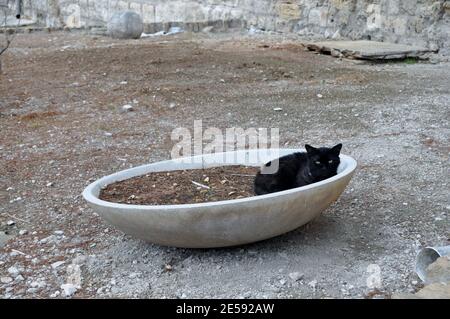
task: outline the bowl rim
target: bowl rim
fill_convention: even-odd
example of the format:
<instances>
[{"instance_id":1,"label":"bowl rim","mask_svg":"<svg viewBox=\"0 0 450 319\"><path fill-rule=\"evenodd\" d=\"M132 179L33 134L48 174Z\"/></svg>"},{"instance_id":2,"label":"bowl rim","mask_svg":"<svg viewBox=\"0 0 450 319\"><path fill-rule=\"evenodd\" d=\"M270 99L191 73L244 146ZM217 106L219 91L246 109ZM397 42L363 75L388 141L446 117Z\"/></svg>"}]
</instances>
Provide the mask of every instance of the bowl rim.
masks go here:
<instances>
[{"instance_id":1,"label":"bowl rim","mask_svg":"<svg viewBox=\"0 0 450 319\"><path fill-rule=\"evenodd\" d=\"M110 208L130 210L143 210L147 211L152 210L157 211L166 210L198 208L240 204L255 201L274 198L308 190L336 181L352 173L357 168L357 163L355 159L348 155L340 154L340 159L346 163L344 170L332 177L319 182L279 192L236 199L187 204L153 205L143 205L116 203L102 200L94 194L94 190L99 186L109 185L114 182L103 183L114 176L119 176L129 171L149 166L155 164L165 162L170 162L175 160L167 160L159 161L134 167L116 172L98 179L87 186L82 193L83 198L89 203L98 206ZM286 153L285 155L304 151L304 149L271 149L274 151L292 151L292 153ZM214 155L239 152L244 150L237 150L237 151L218 153ZM204 157L211 154L205 154L196 156ZM257 151L267 151L260 149ZM136 175L130 178L142 175ZM183 160L181 158L176 160ZM195 156L190 156L190 158Z\"/></svg>"}]
</instances>

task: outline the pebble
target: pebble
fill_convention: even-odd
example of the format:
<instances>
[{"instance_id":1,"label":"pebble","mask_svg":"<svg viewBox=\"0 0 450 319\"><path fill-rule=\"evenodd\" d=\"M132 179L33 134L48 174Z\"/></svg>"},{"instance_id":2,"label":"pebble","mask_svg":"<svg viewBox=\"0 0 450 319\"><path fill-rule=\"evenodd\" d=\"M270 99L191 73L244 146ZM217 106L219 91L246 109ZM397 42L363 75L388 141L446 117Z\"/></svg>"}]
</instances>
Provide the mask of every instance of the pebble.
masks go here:
<instances>
[{"instance_id":1,"label":"pebble","mask_svg":"<svg viewBox=\"0 0 450 319\"><path fill-rule=\"evenodd\" d=\"M25 235L28 233L28 230L24 229L23 229L19 231L19 235L22 235L20 236Z\"/></svg>"},{"instance_id":2,"label":"pebble","mask_svg":"<svg viewBox=\"0 0 450 319\"><path fill-rule=\"evenodd\" d=\"M11 283L13 280L13 278L9 277L1 277L0 280L1 283L6 284Z\"/></svg>"},{"instance_id":3,"label":"pebble","mask_svg":"<svg viewBox=\"0 0 450 319\"><path fill-rule=\"evenodd\" d=\"M317 94L317 95L318 98L322 98L324 96L321 94Z\"/></svg>"},{"instance_id":4,"label":"pebble","mask_svg":"<svg viewBox=\"0 0 450 319\"><path fill-rule=\"evenodd\" d=\"M58 261L53 263L52 262L51 267L54 269L56 269L65 263L65 261Z\"/></svg>"},{"instance_id":5,"label":"pebble","mask_svg":"<svg viewBox=\"0 0 450 319\"><path fill-rule=\"evenodd\" d=\"M82 255L80 255L76 257L72 260L72 264L75 265L83 265L86 261L86 256Z\"/></svg>"},{"instance_id":6,"label":"pebble","mask_svg":"<svg viewBox=\"0 0 450 319\"><path fill-rule=\"evenodd\" d=\"M54 234L58 235L59 236L64 234L64 231L58 230L53 232L55 233Z\"/></svg>"},{"instance_id":7,"label":"pebble","mask_svg":"<svg viewBox=\"0 0 450 319\"><path fill-rule=\"evenodd\" d=\"M45 244L54 240L55 238L55 236L54 235L50 235L50 236L44 238L39 241L40 242L38 243Z\"/></svg>"},{"instance_id":8,"label":"pebble","mask_svg":"<svg viewBox=\"0 0 450 319\"><path fill-rule=\"evenodd\" d=\"M303 279L304 275L302 273L296 272L292 272L294 273L290 273L289 276L293 281L298 281L302 279Z\"/></svg>"},{"instance_id":9,"label":"pebble","mask_svg":"<svg viewBox=\"0 0 450 319\"><path fill-rule=\"evenodd\" d=\"M13 220L9 220L8 222L7 220L7 226L11 226L15 225L15 222Z\"/></svg>"},{"instance_id":10,"label":"pebble","mask_svg":"<svg viewBox=\"0 0 450 319\"><path fill-rule=\"evenodd\" d=\"M282 111L283 109L279 107L272 109L275 111Z\"/></svg>"},{"instance_id":11,"label":"pebble","mask_svg":"<svg viewBox=\"0 0 450 319\"><path fill-rule=\"evenodd\" d=\"M309 282L308 285L309 286L313 289L315 290L317 286L317 280L313 280Z\"/></svg>"},{"instance_id":12,"label":"pebble","mask_svg":"<svg viewBox=\"0 0 450 319\"><path fill-rule=\"evenodd\" d=\"M19 269L16 267L13 266L8 268L8 273L14 277L17 277L20 273Z\"/></svg>"},{"instance_id":13,"label":"pebble","mask_svg":"<svg viewBox=\"0 0 450 319\"><path fill-rule=\"evenodd\" d=\"M127 105L123 105L122 108L123 111L133 111L133 106L128 104Z\"/></svg>"},{"instance_id":14,"label":"pebble","mask_svg":"<svg viewBox=\"0 0 450 319\"><path fill-rule=\"evenodd\" d=\"M66 284L61 285L61 289L64 291L64 295L67 297L69 297L75 294L78 289L77 288L75 285L68 283Z\"/></svg>"}]
</instances>

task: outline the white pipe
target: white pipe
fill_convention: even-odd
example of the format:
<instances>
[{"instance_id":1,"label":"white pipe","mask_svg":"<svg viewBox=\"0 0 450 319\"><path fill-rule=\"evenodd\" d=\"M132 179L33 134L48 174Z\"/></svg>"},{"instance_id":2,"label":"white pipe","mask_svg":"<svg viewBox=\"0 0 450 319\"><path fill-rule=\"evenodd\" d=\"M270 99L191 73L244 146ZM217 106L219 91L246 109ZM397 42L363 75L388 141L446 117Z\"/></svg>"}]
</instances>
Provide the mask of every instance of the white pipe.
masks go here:
<instances>
[{"instance_id":1,"label":"white pipe","mask_svg":"<svg viewBox=\"0 0 450 319\"><path fill-rule=\"evenodd\" d=\"M422 249L417 256L416 261L416 272L421 280L425 282L427 281L427 267L434 262L440 257L450 255L450 244L449 246L435 247L427 247Z\"/></svg>"}]
</instances>

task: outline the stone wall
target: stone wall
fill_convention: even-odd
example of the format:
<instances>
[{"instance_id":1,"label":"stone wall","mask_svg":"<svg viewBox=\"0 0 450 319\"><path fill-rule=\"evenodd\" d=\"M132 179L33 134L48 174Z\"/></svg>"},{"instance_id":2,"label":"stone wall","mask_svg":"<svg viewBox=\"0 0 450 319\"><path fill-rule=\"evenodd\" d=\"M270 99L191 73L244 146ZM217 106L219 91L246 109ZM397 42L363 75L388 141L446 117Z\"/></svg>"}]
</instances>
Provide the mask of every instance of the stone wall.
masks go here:
<instances>
[{"instance_id":1,"label":"stone wall","mask_svg":"<svg viewBox=\"0 0 450 319\"><path fill-rule=\"evenodd\" d=\"M450 1L441 0L269 0L67 0L24 0L25 14L49 26L62 26L79 27L103 25L116 10L131 9L141 14L149 29L162 28L165 23L188 23L196 32L197 24L219 23L224 26L241 27L254 26L261 29L285 32L295 32L301 35L334 38L367 39L420 45L435 49L440 48L449 55L450 13Z\"/></svg>"}]
</instances>

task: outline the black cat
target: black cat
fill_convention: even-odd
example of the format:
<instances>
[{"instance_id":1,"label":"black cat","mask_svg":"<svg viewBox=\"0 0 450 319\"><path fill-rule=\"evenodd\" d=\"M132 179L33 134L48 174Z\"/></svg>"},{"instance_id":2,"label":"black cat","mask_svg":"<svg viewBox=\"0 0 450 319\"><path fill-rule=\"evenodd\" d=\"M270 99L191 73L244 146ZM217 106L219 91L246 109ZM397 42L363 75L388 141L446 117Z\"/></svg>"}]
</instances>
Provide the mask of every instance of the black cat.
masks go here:
<instances>
[{"instance_id":1,"label":"black cat","mask_svg":"<svg viewBox=\"0 0 450 319\"><path fill-rule=\"evenodd\" d=\"M337 174L337 169L340 163L339 155L343 144L338 144L331 148L315 148L309 145L305 145L306 152L298 152L279 158L278 169L276 172L265 174L264 172L270 170L272 161L265 164L256 176L254 183L254 190L256 195L260 195L282 191L314 183L331 177Z\"/></svg>"}]
</instances>

